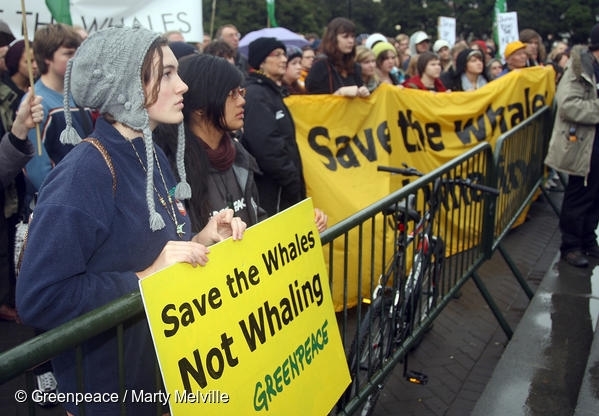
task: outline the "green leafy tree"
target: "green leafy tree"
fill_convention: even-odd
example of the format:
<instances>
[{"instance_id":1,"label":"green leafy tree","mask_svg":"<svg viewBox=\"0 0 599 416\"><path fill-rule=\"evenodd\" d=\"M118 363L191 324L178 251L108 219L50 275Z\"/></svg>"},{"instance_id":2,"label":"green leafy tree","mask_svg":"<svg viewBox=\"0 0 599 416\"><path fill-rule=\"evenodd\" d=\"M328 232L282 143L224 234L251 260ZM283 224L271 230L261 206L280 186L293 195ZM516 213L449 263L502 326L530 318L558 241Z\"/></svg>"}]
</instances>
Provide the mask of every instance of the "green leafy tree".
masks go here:
<instances>
[{"instance_id":1,"label":"green leafy tree","mask_svg":"<svg viewBox=\"0 0 599 416\"><path fill-rule=\"evenodd\" d=\"M215 4L214 23L214 35L219 26L226 24L234 24L242 34L263 28L267 26L266 0L216 0ZM329 9L322 13L320 8L315 7L316 1L311 0L298 2L275 0L276 8L276 17L278 25L299 33L313 32L321 34L327 22L326 18L329 14ZM210 30L213 0L203 0L203 23L206 33Z\"/></svg>"},{"instance_id":2,"label":"green leafy tree","mask_svg":"<svg viewBox=\"0 0 599 416\"><path fill-rule=\"evenodd\" d=\"M466 39L475 38L484 38L491 35L494 0L347 0L343 1L323 0L313 0L291 1L275 0L277 21L279 25L300 33L312 32L321 35L328 21L337 16L347 17L356 23L357 33L367 33L380 32L388 36L394 36L401 32L410 34L417 30L423 30L436 39L438 16L456 17L457 35ZM532 28L539 32L545 39L566 37L571 39L573 43L586 42L590 30L599 15L599 0L580 0L573 2L566 0L507 0L508 11L517 11L519 29ZM204 29L209 32L213 2L215 6L214 31L221 25L228 23L234 23L242 34L265 27L267 23L266 0L203 0Z\"/></svg>"}]
</instances>

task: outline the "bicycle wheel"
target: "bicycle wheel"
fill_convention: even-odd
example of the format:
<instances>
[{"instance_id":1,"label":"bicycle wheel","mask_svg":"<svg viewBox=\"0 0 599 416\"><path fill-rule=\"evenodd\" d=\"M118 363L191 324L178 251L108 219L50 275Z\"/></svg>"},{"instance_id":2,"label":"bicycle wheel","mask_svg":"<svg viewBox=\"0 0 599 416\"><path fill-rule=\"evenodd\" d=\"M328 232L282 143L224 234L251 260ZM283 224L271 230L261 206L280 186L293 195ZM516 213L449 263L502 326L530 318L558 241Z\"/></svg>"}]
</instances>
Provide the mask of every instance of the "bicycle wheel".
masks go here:
<instances>
[{"instance_id":1,"label":"bicycle wheel","mask_svg":"<svg viewBox=\"0 0 599 416\"><path fill-rule=\"evenodd\" d=\"M410 306L413 317L413 329L419 326L423 321L427 319L433 309L436 307L438 298L438 284L442 271L444 260L444 252L445 248L442 239L434 236L430 241L429 250L427 254L420 252L414 256L413 271L410 275L413 282L412 287L415 292L412 298L415 303ZM413 348L416 348L422 340L423 335L415 341ZM429 330L433 327L431 322L425 330Z\"/></svg>"},{"instance_id":2,"label":"bicycle wheel","mask_svg":"<svg viewBox=\"0 0 599 416\"><path fill-rule=\"evenodd\" d=\"M358 331L358 335L352 344L348 359L352 380L344 395L344 404L348 403L358 392L362 381L368 380L374 373L380 369L392 350L393 340L393 321L392 312L393 298L389 292L385 292L373 302L363 319ZM369 395L360 413L364 416L372 414L382 388L382 384Z\"/></svg>"}]
</instances>

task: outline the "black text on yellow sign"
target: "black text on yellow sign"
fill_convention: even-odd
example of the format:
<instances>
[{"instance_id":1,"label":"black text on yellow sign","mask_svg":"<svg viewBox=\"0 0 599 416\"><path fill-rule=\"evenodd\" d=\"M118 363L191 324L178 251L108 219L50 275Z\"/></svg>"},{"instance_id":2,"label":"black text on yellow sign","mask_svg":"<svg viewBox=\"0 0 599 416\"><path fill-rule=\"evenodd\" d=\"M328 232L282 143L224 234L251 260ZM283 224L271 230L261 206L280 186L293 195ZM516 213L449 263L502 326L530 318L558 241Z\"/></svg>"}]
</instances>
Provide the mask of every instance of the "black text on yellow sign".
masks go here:
<instances>
[{"instance_id":1,"label":"black text on yellow sign","mask_svg":"<svg viewBox=\"0 0 599 416\"><path fill-rule=\"evenodd\" d=\"M320 403L308 403L319 408L308 414L326 413L338 398L349 379L343 347L338 332L320 239L314 223L311 201L307 200L292 209L247 230L241 242L226 241L211 248L210 261L206 267L194 268L188 265L175 265L141 282L142 292L166 387L172 398L186 396L175 392L182 391L198 395L213 391L228 399L210 402L211 407L201 409L208 414L247 414L260 411L293 414L305 406L305 391L311 390ZM170 403L172 415L195 414L197 410L190 401L179 403L174 398ZM329 373L337 379L324 389L318 386L322 373ZM289 214L291 219L283 220Z\"/></svg>"},{"instance_id":2,"label":"black text on yellow sign","mask_svg":"<svg viewBox=\"0 0 599 416\"><path fill-rule=\"evenodd\" d=\"M326 126L315 126L310 128L307 135L307 143L314 152L323 158L323 165L329 170L334 171L340 168L347 169L361 167L359 154L369 162L379 161L378 152L381 151L388 155L395 151L414 153L427 151L442 152L449 146L448 141L458 140L461 145L472 145L506 132L546 105L547 94L531 94L530 88L525 88L522 92L522 97L515 97L514 101L501 106L490 103L475 116L468 114L466 118L453 119L452 134L448 134L449 129L445 128L441 122L424 120L416 115L414 110L410 108L405 109L399 108L395 117L382 120L374 127L367 126L353 136L343 135L335 137L332 133L336 130L333 125L331 130ZM386 117L389 113L382 113Z\"/></svg>"}]
</instances>

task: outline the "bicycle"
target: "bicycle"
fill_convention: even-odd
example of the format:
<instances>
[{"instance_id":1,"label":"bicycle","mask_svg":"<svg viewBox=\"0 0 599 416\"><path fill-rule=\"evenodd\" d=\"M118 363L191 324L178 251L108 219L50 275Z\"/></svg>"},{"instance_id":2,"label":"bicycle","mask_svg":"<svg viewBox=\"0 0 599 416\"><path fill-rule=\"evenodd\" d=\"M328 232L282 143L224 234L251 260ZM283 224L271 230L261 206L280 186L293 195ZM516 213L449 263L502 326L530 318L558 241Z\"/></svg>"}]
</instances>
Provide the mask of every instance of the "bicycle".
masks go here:
<instances>
[{"instance_id":1,"label":"bicycle","mask_svg":"<svg viewBox=\"0 0 599 416\"><path fill-rule=\"evenodd\" d=\"M351 346L348 360L352 381L342 397L344 405L357 393L360 378L370 379L394 353L396 349L404 344L413 334L415 329L422 325L436 305L439 294L438 285L445 257L445 245L443 239L434 233L434 221L442 202L440 196L442 187L450 184L452 193L454 186L466 187L496 195L499 193L496 189L477 183L471 179L438 177L433 183L432 189L426 198L426 207L422 215L415 209L415 195L410 195L405 199L385 208L382 212L389 221L395 232L394 253L373 291L369 309L365 314L356 337ZM428 378L424 373L408 369L408 350L402 358L404 366L403 375L410 383L427 384ZM383 387L380 382L365 401L360 414L366 416L372 413ZM407 177L424 175L423 173L404 164L402 168L379 166L377 170L400 174ZM419 336L409 341L412 349L418 346L427 331L432 327L432 323L428 322L425 330L419 332ZM412 261L410 271L406 273L406 261L411 247L413 253L410 257ZM413 231L409 232L408 224L414 224Z\"/></svg>"}]
</instances>

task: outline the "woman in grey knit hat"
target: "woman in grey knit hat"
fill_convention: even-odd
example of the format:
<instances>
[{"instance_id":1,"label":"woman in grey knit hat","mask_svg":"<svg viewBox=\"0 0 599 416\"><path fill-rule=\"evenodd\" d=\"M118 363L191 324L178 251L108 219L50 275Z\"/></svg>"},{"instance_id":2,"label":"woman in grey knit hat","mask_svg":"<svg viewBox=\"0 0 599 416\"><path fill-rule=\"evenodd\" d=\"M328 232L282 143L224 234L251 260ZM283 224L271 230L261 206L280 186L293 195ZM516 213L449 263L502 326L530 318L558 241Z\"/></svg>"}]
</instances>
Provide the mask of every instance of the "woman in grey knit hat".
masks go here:
<instances>
[{"instance_id":1,"label":"woman in grey knit hat","mask_svg":"<svg viewBox=\"0 0 599 416\"><path fill-rule=\"evenodd\" d=\"M89 140L76 146L51 172L42 187L29 229L29 235L17 286L17 308L24 323L46 330L53 328L139 289L139 280L178 261L203 266L208 260L208 245L227 237L241 238L246 225L229 210L215 216L201 232L192 236L189 219L181 200L191 196L183 168L184 141L180 140L178 164L180 181L178 185L163 152L152 143L152 130L160 123L180 124L182 120L183 96L188 87L177 75L177 61L164 38L146 29L114 27L93 34L83 43L69 62L65 79L65 98L71 92L78 106L96 108L101 115ZM78 380L75 350L69 350L52 359L60 392L119 394L123 391L156 392L155 354L146 318L139 318L126 325L122 341L124 360L119 364L116 331L105 332L82 344L82 379ZM69 414L78 415L84 405L86 415L119 414L121 403L126 403L129 414L156 414L156 403L132 403L130 395L115 402L91 403L63 403ZM67 107L65 117L68 125L60 139L73 144L80 140L71 124ZM119 365L125 366L123 385L119 381Z\"/></svg>"}]
</instances>

